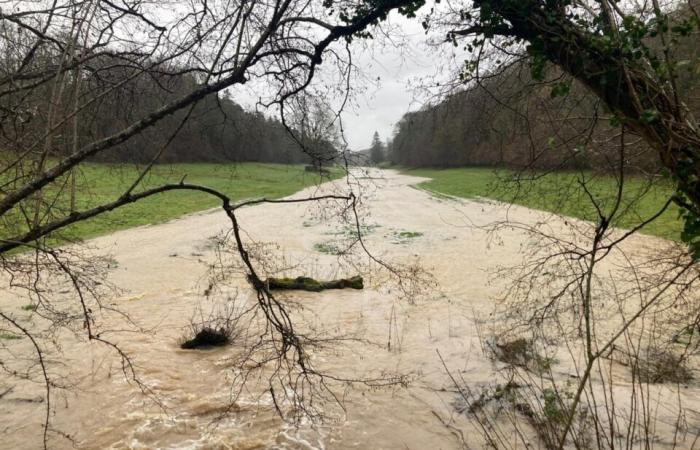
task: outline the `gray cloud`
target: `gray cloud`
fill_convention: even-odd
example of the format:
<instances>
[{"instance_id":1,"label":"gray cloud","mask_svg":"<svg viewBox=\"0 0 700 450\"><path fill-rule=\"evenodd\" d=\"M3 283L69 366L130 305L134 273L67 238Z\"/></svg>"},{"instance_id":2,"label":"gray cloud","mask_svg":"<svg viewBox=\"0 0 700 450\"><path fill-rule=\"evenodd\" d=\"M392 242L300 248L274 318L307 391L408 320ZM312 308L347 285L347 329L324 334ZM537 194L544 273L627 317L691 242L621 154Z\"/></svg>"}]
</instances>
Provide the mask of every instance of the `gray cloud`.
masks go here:
<instances>
[{"instance_id":1,"label":"gray cloud","mask_svg":"<svg viewBox=\"0 0 700 450\"><path fill-rule=\"evenodd\" d=\"M384 141L392 137L394 124L408 111L417 109L422 104L420 96L414 88L423 78L432 78L436 69L427 44L427 38L418 20L409 20L394 13L386 26L388 36L381 36L370 42L366 48L355 48L355 60L361 72L368 78L372 78L373 83L355 96L353 105L347 108L343 115L344 135L351 149L358 150L369 147L374 131L378 132Z\"/></svg>"}]
</instances>

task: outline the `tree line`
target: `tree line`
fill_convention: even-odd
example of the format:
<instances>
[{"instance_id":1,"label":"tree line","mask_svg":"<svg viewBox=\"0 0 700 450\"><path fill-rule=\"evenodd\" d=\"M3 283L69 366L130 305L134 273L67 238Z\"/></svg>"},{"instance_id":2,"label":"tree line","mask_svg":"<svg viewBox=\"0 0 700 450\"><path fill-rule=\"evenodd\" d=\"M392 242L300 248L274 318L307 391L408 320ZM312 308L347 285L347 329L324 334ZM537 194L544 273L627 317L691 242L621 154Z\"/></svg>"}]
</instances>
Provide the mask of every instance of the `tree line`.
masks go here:
<instances>
[{"instance_id":1,"label":"tree line","mask_svg":"<svg viewBox=\"0 0 700 450\"><path fill-rule=\"evenodd\" d=\"M23 148L25 143L40 140L48 128L54 127L49 154L57 158L69 155L74 148L109 136L127 127L152 111L198 88L204 82L198 74L174 66L142 76L138 72L143 70L124 61L105 56L91 61L72 73L57 80L62 86L46 84L28 92L6 93L0 100L0 106L12 119L12 124L5 123L0 134L0 145L6 149ZM91 158L92 161L116 163L146 163L155 158L160 163L195 162L245 162L308 163L314 158L308 154L310 149L331 159L337 150L332 133L309 135L305 131L308 123L318 119L319 107L296 112L309 117L293 117L290 126L297 135L296 140L279 119L258 111L246 111L225 90L204 96L189 109L178 110L131 139ZM75 123L69 119L55 125L57 115L68 115L75 103L86 105L76 114ZM4 59L7 63L11 56L6 52ZM48 63L40 60L42 67ZM43 55L50 59L55 55Z\"/></svg>"},{"instance_id":2,"label":"tree line","mask_svg":"<svg viewBox=\"0 0 700 450\"><path fill-rule=\"evenodd\" d=\"M530 56L526 54L505 66L482 77L468 88L453 92L438 102L429 103L419 110L406 113L395 126L393 138L388 143L388 158L392 163L410 166L456 167L461 166L483 166L546 169L596 169L605 165L620 133L620 120L599 97L580 82L553 64L537 67ZM696 34L678 37L674 43L672 59L679 61L675 81L688 109L696 116L700 113L700 49ZM657 152L640 136L628 156L628 167L633 170L652 171L661 167ZM682 5L677 12L677 17L687 17L689 5ZM661 52L660 43L650 39L647 45Z\"/></svg>"}]
</instances>

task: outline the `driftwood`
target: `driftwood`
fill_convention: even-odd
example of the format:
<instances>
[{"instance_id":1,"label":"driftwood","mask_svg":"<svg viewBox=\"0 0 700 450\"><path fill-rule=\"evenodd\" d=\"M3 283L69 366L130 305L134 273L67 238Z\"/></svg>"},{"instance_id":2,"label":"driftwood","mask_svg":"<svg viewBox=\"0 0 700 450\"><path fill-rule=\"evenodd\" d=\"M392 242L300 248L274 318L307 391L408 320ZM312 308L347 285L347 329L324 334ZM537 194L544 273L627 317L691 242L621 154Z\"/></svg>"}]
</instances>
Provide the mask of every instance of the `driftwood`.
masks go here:
<instances>
[{"instance_id":1,"label":"driftwood","mask_svg":"<svg viewBox=\"0 0 700 450\"><path fill-rule=\"evenodd\" d=\"M327 281L319 281L312 278L302 276L295 278L268 278L266 282L270 290L304 290L314 292L319 292L328 289L342 289L346 288L359 289L363 289L363 278L359 276L352 277L352 278Z\"/></svg>"}]
</instances>

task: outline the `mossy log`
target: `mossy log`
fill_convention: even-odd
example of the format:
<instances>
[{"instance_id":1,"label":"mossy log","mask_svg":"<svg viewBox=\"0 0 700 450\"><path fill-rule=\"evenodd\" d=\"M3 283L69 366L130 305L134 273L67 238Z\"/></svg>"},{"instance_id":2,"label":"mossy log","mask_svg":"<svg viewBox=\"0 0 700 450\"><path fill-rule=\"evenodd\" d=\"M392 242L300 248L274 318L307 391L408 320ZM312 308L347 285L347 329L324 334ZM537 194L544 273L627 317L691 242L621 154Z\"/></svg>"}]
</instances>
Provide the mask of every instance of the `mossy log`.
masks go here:
<instances>
[{"instance_id":1,"label":"mossy log","mask_svg":"<svg viewBox=\"0 0 700 450\"><path fill-rule=\"evenodd\" d=\"M312 278L300 276L296 278L268 278L266 282L270 290L304 290L314 292L319 292L328 289L342 289L346 288L359 289L363 289L363 278L359 276L352 277L352 278L327 281L319 281Z\"/></svg>"}]
</instances>

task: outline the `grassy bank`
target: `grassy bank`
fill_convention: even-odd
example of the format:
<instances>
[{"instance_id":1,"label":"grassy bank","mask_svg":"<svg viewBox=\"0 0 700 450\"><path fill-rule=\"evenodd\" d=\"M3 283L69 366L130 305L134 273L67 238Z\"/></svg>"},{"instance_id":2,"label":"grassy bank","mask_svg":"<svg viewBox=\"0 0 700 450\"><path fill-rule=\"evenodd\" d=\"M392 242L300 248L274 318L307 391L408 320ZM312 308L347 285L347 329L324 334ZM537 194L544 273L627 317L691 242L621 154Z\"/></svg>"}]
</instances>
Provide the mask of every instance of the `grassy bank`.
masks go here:
<instances>
[{"instance_id":1,"label":"grassy bank","mask_svg":"<svg viewBox=\"0 0 700 450\"><path fill-rule=\"evenodd\" d=\"M318 174L305 171L302 165L242 163L238 164L177 164L156 166L138 190L163 184L180 182L184 178L186 182L211 187L227 194L234 200L253 198L281 198L306 187L318 184L321 180ZM70 239L87 238L141 225L160 223L190 213L215 207L220 204L215 198L204 193L191 191L175 191L156 195L62 230L61 235ZM114 200L138 177L139 168L133 165L88 164L82 167L77 177L78 188L77 207L81 210ZM65 208L68 200L68 193L61 193L58 204ZM340 170L331 172L331 177L341 176ZM6 224L3 234L12 235Z\"/></svg>"},{"instance_id":2,"label":"grassy bank","mask_svg":"<svg viewBox=\"0 0 700 450\"><path fill-rule=\"evenodd\" d=\"M421 183L420 187L433 192L466 198L484 197L593 221L597 220L597 212L593 203L579 182L583 175L587 186L593 197L603 211L610 211L613 207L617 191L617 182L611 177L588 173L581 173L564 172L523 176L520 182L514 181L515 177L513 172L488 168L457 168L453 169L401 169L405 173L412 175L432 178L432 181ZM615 226L628 229L633 227L652 216L662 207L673 191L672 186L664 180L656 180L652 183L647 179L639 177L630 177L624 182L623 199L618 217L614 222ZM643 233L676 240L680 238L682 224L678 217L678 209L673 204L656 220L642 229Z\"/></svg>"}]
</instances>

